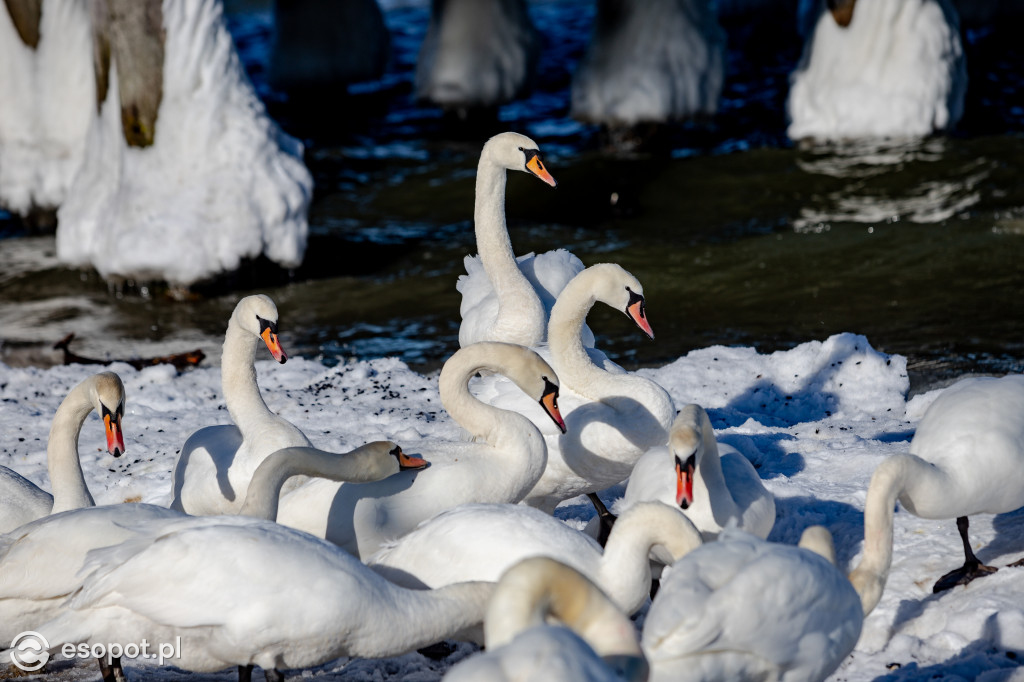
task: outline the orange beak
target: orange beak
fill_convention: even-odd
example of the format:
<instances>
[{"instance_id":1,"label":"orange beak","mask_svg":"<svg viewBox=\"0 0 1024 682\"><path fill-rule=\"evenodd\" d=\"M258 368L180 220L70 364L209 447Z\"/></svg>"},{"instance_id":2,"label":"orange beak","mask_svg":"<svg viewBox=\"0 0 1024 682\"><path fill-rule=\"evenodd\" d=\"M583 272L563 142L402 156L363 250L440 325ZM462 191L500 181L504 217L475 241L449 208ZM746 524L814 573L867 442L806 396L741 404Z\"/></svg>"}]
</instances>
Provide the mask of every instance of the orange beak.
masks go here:
<instances>
[{"instance_id":1,"label":"orange beak","mask_svg":"<svg viewBox=\"0 0 1024 682\"><path fill-rule=\"evenodd\" d=\"M693 502L693 477L695 465L695 458L692 454L687 460L685 464L680 460L678 456L675 457L675 469L677 481L676 492L676 503L684 510L688 508Z\"/></svg>"},{"instance_id":2,"label":"orange beak","mask_svg":"<svg viewBox=\"0 0 1024 682\"><path fill-rule=\"evenodd\" d=\"M417 456L406 455L401 449L402 448L396 446L391 452L397 456L399 462L400 470L409 470L422 469L428 466L428 462L424 459Z\"/></svg>"},{"instance_id":3,"label":"orange beak","mask_svg":"<svg viewBox=\"0 0 1024 682\"><path fill-rule=\"evenodd\" d=\"M125 451L125 447L121 425L120 416L105 409L104 408L103 420L105 428L108 452L115 457L120 457Z\"/></svg>"},{"instance_id":4,"label":"orange beak","mask_svg":"<svg viewBox=\"0 0 1024 682\"><path fill-rule=\"evenodd\" d=\"M557 405L558 387L545 377L546 387L544 392L539 402L558 427L563 435L566 431L566 427Z\"/></svg>"},{"instance_id":5,"label":"orange beak","mask_svg":"<svg viewBox=\"0 0 1024 682\"><path fill-rule=\"evenodd\" d=\"M645 300L643 296L634 292L627 287L630 295L626 310L627 316L631 318L639 328L645 332L650 339L654 339L654 334L649 322L646 317L645 306Z\"/></svg>"},{"instance_id":6,"label":"orange beak","mask_svg":"<svg viewBox=\"0 0 1024 682\"><path fill-rule=\"evenodd\" d=\"M269 350L276 361L283 364L287 361L288 357L280 344L277 334L272 330L270 326L266 326L263 330L260 335Z\"/></svg>"},{"instance_id":7,"label":"orange beak","mask_svg":"<svg viewBox=\"0 0 1024 682\"><path fill-rule=\"evenodd\" d=\"M546 169L538 154L534 151L528 158L526 165L526 169L531 173L552 187L557 187L557 182L553 177Z\"/></svg>"},{"instance_id":8,"label":"orange beak","mask_svg":"<svg viewBox=\"0 0 1024 682\"><path fill-rule=\"evenodd\" d=\"M856 0L828 0L827 4L828 8L832 15L835 22L842 28L847 28L852 21Z\"/></svg>"}]
</instances>

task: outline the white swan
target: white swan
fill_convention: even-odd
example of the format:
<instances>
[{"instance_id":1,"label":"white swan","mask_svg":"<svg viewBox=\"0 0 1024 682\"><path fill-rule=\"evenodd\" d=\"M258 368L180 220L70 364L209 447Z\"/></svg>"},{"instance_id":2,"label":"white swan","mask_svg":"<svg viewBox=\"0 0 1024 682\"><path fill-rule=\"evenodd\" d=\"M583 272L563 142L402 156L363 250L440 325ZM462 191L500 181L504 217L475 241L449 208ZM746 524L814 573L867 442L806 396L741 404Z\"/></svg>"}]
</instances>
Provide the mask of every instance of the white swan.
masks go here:
<instances>
[{"instance_id":1,"label":"white swan","mask_svg":"<svg viewBox=\"0 0 1024 682\"><path fill-rule=\"evenodd\" d=\"M839 0L830 14L817 2L818 17L798 68L792 73L787 108L790 124L786 132L791 139L916 138L953 127L962 115L967 76L956 11L948 0Z\"/></svg>"},{"instance_id":2,"label":"white swan","mask_svg":"<svg viewBox=\"0 0 1024 682\"><path fill-rule=\"evenodd\" d=\"M774 527L776 513L774 497L764 486L753 465L739 452L727 444L717 442L709 417L701 405L691 404L683 408L672 423L668 445L651 449L638 460L632 472L624 494L623 509L643 500L658 500L667 504L678 504L685 514L703 534L705 540L712 540L723 528L734 527L765 539Z\"/></svg>"},{"instance_id":3,"label":"white swan","mask_svg":"<svg viewBox=\"0 0 1024 682\"><path fill-rule=\"evenodd\" d=\"M658 123L688 118L698 114L715 114L724 78L725 34L718 22L714 4L708 0L598 0L593 32L587 49L573 77L571 97L571 116L588 122L629 126L641 123Z\"/></svg>"},{"instance_id":4,"label":"white swan","mask_svg":"<svg viewBox=\"0 0 1024 682\"><path fill-rule=\"evenodd\" d=\"M651 380L623 370L595 350L583 348L581 333L585 318L595 302L600 301L624 313L653 339L653 332L647 319L642 285L633 276L616 264L599 264L586 269L567 284L552 310L549 325L550 361L564 386L561 405L566 422L566 434L558 434L545 425L544 431L548 447L548 464L541 479L524 499L526 503L551 512L560 501L585 493L593 493L620 482L628 477L636 460L649 448L667 442L669 426L675 414L673 402L668 392ZM512 398L506 392L496 397L495 401L506 401ZM479 382L484 385L495 380L488 377Z\"/></svg>"},{"instance_id":5,"label":"white swan","mask_svg":"<svg viewBox=\"0 0 1024 682\"><path fill-rule=\"evenodd\" d=\"M522 135L508 132L493 136L483 147L477 170L474 218L478 257L466 256L467 275L459 277L456 287L461 294L459 344L463 347L479 341L500 341L533 347L545 340L548 315L555 298L569 280L584 267L569 251L561 250L515 258L506 225L504 204L507 169L529 172L553 187L556 183L541 161L536 142Z\"/></svg>"},{"instance_id":6,"label":"white swan","mask_svg":"<svg viewBox=\"0 0 1024 682\"><path fill-rule=\"evenodd\" d=\"M530 19L525 0L433 0L431 6L431 20L418 56L415 78L416 97L458 112L463 118L469 110L494 108L516 98L529 88L535 72L540 49L540 36Z\"/></svg>"},{"instance_id":7,"label":"white swan","mask_svg":"<svg viewBox=\"0 0 1024 682\"><path fill-rule=\"evenodd\" d=\"M572 568L547 557L532 557L524 560L508 569L501 578L487 609L484 625L487 651L454 665L443 679L447 682L511 682L515 680L549 680L553 682L641 682L647 679L648 669L633 624L592 582Z\"/></svg>"},{"instance_id":8,"label":"white swan","mask_svg":"<svg viewBox=\"0 0 1024 682\"><path fill-rule=\"evenodd\" d=\"M650 553L653 548L663 548L669 554L663 558L669 564L702 543L700 534L679 510L655 501L635 505L618 519L603 550L594 540L547 513L522 505L470 504L456 507L439 514L369 558L366 564L395 583L411 587L435 587L470 580L497 581L504 571L521 559L532 556L548 556L576 569L600 587L623 612L634 614L646 601L651 584Z\"/></svg>"},{"instance_id":9,"label":"white swan","mask_svg":"<svg viewBox=\"0 0 1024 682\"><path fill-rule=\"evenodd\" d=\"M241 492L245 491L253 473L264 457L281 448L296 446L311 446L310 441L297 427L268 409L261 395L256 379L254 364L258 343L262 340L277 362L284 363L288 358L280 345L277 333L278 311L273 301L265 295L252 295L244 298L237 304L229 321L224 341L221 370L224 399L234 424L204 427L193 433L185 442L174 467L172 508L192 514L236 513L242 505Z\"/></svg>"},{"instance_id":10,"label":"white swan","mask_svg":"<svg viewBox=\"0 0 1024 682\"><path fill-rule=\"evenodd\" d=\"M124 389L121 379L113 372L102 372L87 378L72 389L61 403L54 416L47 444L47 463L53 494L49 494L11 469L0 466L0 533L7 533L29 522L53 513L90 506L95 504L86 484L79 459L78 445L79 435L86 418L95 409L104 423L108 452L117 458L125 452L121 422L124 412Z\"/></svg>"},{"instance_id":11,"label":"white swan","mask_svg":"<svg viewBox=\"0 0 1024 682\"><path fill-rule=\"evenodd\" d=\"M89 572L103 573L121 566L118 558L106 564L108 555L132 560L139 573L123 586L125 599L138 598L173 619L206 609L225 612L203 623L207 626L201 655L219 653L226 656L245 648L246 639L235 640L219 636L233 613L241 622L258 616L254 611L236 608L238 604L261 603L260 589L301 599L302 588L309 588L305 598L319 599L313 579L301 580L310 573L273 576L267 563L275 542L327 562L335 561L359 581L378 586L360 598L370 600L395 593L367 569L350 567L348 558L330 559L337 552L315 539L294 531L271 532L279 491L288 477L306 475L356 481L375 481L405 469L426 466L421 459L406 456L395 443L380 440L341 455L309 448L285 448L265 458L252 478L239 518L191 517L177 511L146 504L126 504L84 508L42 518L0 538L0 641L9 641L19 632L33 629L67 611L66 598L96 576L85 578ZM163 559L150 566L137 553L168 541L187 543L181 534L210 529L209 537L217 537L222 545L215 554L210 547L195 545L164 566ZM211 592L197 602L188 602L184 593L176 593L184 581L204 584ZM233 608L225 608L225 584L237 587L248 584L252 591L246 596L239 594ZM148 580L159 580L162 569L167 571L163 595L147 586ZM275 579L292 584L289 590L266 587ZM130 638L132 618L126 619L124 642L140 642ZM266 629L278 614L269 609L261 625ZM246 552L267 553L253 563ZM135 550L113 547L128 542Z\"/></svg>"},{"instance_id":12,"label":"white swan","mask_svg":"<svg viewBox=\"0 0 1024 682\"><path fill-rule=\"evenodd\" d=\"M705 544L665 570L660 589L647 614L641 641L651 667L651 682L699 680L772 679L784 682L820 681L832 673L855 646L860 634L863 618L858 593L831 562L830 542L821 543L822 528L807 532L798 547L766 542L742 531L724 529L717 542Z\"/></svg>"},{"instance_id":13,"label":"white swan","mask_svg":"<svg viewBox=\"0 0 1024 682\"><path fill-rule=\"evenodd\" d=\"M544 440L535 426L524 415L483 404L468 392L468 380L483 369L505 375L537 403L560 428L565 428L557 406L558 391L557 376L548 364L533 351L512 344L480 343L458 350L443 366L439 379L441 403L455 421L479 442L426 441L406 445L410 450L430 461L430 468L420 472L409 472L370 484L352 486L313 480L282 498L278 521L328 539L361 558L369 557L384 543L412 531L419 523L441 511L468 502L516 503L533 487L543 471L547 456ZM530 408L540 411L536 403Z\"/></svg>"},{"instance_id":14,"label":"white swan","mask_svg":"<svg viewBox=\"0 0 1024 682\"><path fill-rule=\"evenodd\" d=\"M861 562L850 574L850 579L864 596L863 611L868 614L880 600L892 560L894 509L897 501L910 513L925 519L956 519L965 552L965 566L943 576L933 588L936 592L996 570L981 564L974 555L967 537L968 517L979 513L1000 514L1024 507L1024 481L1019 474L1024 462L1024 375L1010 375L1000 378L974 378L962 380L944 390L927 409L910 444L909 453L890 457L881 463L873 474L867 494L864 515L865 537Z\"/></svg>"}]
</instances>

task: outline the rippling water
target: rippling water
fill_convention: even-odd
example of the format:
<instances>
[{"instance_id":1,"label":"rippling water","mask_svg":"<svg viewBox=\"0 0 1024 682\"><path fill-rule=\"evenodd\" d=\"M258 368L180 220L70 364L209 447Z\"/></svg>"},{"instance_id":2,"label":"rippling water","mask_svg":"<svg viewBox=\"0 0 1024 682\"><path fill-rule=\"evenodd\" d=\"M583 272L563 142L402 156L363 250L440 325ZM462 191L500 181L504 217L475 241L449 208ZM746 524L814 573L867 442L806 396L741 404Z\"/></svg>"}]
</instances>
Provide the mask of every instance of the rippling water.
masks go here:
<instances>
[{"instance_id":1,"label":"rippling water","mask_svg":"<svg viewBox=\"0 0 1024 682\"><path fill-rule=\"evenodd\" d=\"M475 252L471 221L475 164L484 138L510 128L534 136L559 184L555 191L521 173L509 180L507 214L516 252L568 247L586 263L617 261L643 281L657 341L646 341L621 314L595 309L590 321L602 344L627 365L662 363L709 344L746 344L768 351L843 331L863 332L878 349L907 355L917 383L965 371L1024 371L1024 197L1018 160L1024 157L1024 68L1010 30L972 29L968 34L970 87L965 117L956 135L910 146L795 149L784 138L787 78L800 53L792 15L731 21L726 91L716 120L663 133L647 152L608 153L597 130L567 118L570 72L584 47L592 15L592 0L554 0L530 5L535 21L547 38L540 81L531 98L502 108L498 122L468 130L411 101L412 72L428 14L422 3L389 10L394 64L382 82L360 85L336 107L327 99L290 102L264 84L271 15L257 3L231 17L231 27L254 82L283 127L304 140L316 184L307 262L293 274L259 263L189 301L172 301L157 291L113 291L93 275L64 269L55 262L52 237L25 236L16 222L0 216L0 357L10 363L54 361L48 345L74 330L77 353L106 357L134 357L202 347L215 361L226 320L238 296L255 290L271 294L281 309L282 338L291 352L335 360L397 354L415 366L434 367L457 347L459 297L454 288L464 255Z\"/></svg>"}]
</instances>

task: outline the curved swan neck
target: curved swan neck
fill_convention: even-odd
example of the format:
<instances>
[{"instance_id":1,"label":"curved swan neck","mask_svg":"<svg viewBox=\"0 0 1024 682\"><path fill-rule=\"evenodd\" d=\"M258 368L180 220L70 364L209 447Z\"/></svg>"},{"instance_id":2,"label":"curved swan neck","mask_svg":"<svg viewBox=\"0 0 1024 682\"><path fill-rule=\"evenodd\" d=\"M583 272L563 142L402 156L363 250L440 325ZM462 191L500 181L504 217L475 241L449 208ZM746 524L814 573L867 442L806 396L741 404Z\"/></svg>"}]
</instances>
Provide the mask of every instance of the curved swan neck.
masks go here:
<instances>
[{"instance_id":1,"label":"curved swan neck","mask_svg":"<svg viewBox=\"0 0 1024 682\"><path fill-rule=\"evenodd\" d=\"M559 294L552 309L548 325L548 340L555 369L562 382L585 397L594 399L601 396L588 395L587 387L595 383L599 384L609 374L593 364L584 348L581 338L582 329L588 314L596 302L592 281L595 271L589 268L573 278Z\"/></svg>"},{"instance_id":2,"label":"curved swan neck","mask_svg":"<svg viewBox=\"0 0 1024 682\"><path fill-rule=\"evenodd\" d=\"M54 499L52 513L91 506L95 504L86 484L79 457L78 447L80 430L90 412L95 408L90 396L94 382L87 379L72 389L57 409L52 423L47 446L48 468Z\"/></svg>"},{"instance_id":3,"label":"curved swan neck","mask_svg":"<svg viewBox=\"0 0 1024 682\"><path fill-rule=\"evenodd\" d=\"M222 357L222 391L231 418L244 434L254 425L269 418L277 418L267 407L263 399L258 386L254 364L259 341L256 336L235 324L233 317L226 331Z\"/></svg>"},{"instance_id":4,"label":"curved swan neck","mask_svg":"<svg viewBox=\"0 0 1024 682\"><path fill-rule=\"evenodd\" d=\"M651 577L649 555L654 546L664 547L675 561L702 544L702 535L690 520L677 510L660 502L642 502L631 507L618 518L610 534L602 557L600 569L602 584L608 591L610 597L627 613L632 613L642 606L649 592Z\"/></svg>"},{"instance_id":5,"label":"curved swan neck","mask_svg":"<svg viewBox=\"0 0 1024 682\"><path fill-rule=\"evenodd\" d=\"M518 308L529 308L529 315L540 329L524 331L521 320L515 326L501 330L502 336L500 340L509 340L526 345L535 345L543 339L544 310L538 295L519 268L511 245L505 218L506 169L490 159L488 154L483 154L479 161L476 182L476 196L474 210L475 233L478 253L483 267L495 291L499 307L495 327L503 327L506 323L502 316L507 313L509 301L513 301ZM519 338L524 334L532 338ZM506 338L505 331L512 335Z\"/></svg>"},{"instance_id":6,"label":"curved swan neck","mask_svg":"<svg viewBox=\"0 0 1024 682\"><path fill-rule=\"evenodd\" d=\"M724 520L739 515L739 510L725 480L715 433L710 421L705 412L701 418L701 453L693 486L694 505L705 506L710 509L714 506L712 514L715 519L724 521L720 525L725 525Z\"/></svg>"},{"instance_id":7,"label":"curved swan neck","mask_svg":"<svg viewBox=\"0 0 1024 682\"><path fill-rule=\"evenodd\" d=\"M525 433L536 431L536 427L525 417L516 412L499 408L486 404L472 395L468 388L469 380L481 370L491 370L508 377L515 383L516 379L510 366L502 361L490 344L475 344L460 350L445 363L439 377L439 392L442 405L455 421L474 437L481 438L490 445L497 445L508 429Z\"/></svg>"},{"instance_id":8,"label":"curved swan neck","mask_svg":"<svg viewBox=\"0 0 1024 682\"><path fill-rule=\"evenodd\" d=\"M345 454L333 453L309 447L291 447L276 451L263 460L256 469L249 483L245 500L239 514L276 522L281 488L290 477L302 475L313 476L337 481L358 482L369 482L378 480L398 470L396 459L394 471L384 471L371 443Z\"/></svg>"},{"instance_id":9,"label":"curved swan neck","mask_svg":"<svg viewBox=\"0 0 1024 682\"><path fill-rule=\"evenodd\" d=\"M865 503L864 520L865 536L861 562L848 576L861 598L865 617L877 605L885 585L891 565L893 542L894 511L897 500L906 490L909 482L913 481L915 485L934 482L938 490L943 489L941 480L946 476L935 467L914 455L904 454L892 456L882 462L875 471L870 482Z\"/></svg>"},{"instance_id":10,"label":"curved swan neck","mask_svg":"<svg viewBox=\"0 0 1024 682\"><path fill-rule=\"evenodd\" d=\"M369 658L381 658L394 656L450 638L464 630L480 625L495 587L493 582L466 582L453 584L430 590L407 589L385 583L393 595L385 603L390 607L376 608L366 617L376 619L382 630L387 629L388 637L365 637L349 646L347 655Z\"/></svg>"}]
</instances>

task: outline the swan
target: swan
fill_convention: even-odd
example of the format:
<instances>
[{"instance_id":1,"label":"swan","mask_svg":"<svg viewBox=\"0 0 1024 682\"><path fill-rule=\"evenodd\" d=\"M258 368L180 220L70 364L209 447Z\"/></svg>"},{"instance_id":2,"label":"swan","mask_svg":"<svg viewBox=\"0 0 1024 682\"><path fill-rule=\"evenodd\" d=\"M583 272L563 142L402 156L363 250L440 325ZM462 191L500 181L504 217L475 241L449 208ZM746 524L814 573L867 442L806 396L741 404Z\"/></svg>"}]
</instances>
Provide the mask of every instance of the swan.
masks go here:
<instances>
[{"instance_id":1,"label":"swan","mask_svg":"<svg viewBox=\"0 0 1024 682\"><path fill-rule=\"evenodd\" d=\"M341 455L301 446L283 449L267 456L254 473L238 517L192 517L178 511L147 504L126 504L84 508L42 518L0 538L0 640L8 641L19 631L49 627L41 624L55 619L79 633L61 641L89 641L82 631L93 615L105 622L113 612L118 641L138 643L150 631L178 627L192 634L182 636L195 657L175 662L178 667L210 665L217 660L218 669L235 663L273 668L274 654L250 645L250 632L260 630L269 639L291 632L290 610L281 606L238 609L239 604L266 604L274 598L321 604L320 586L347 586L349 608L400 608L405 601L413 605L405 615L424 619L433 603L455 610L442 596L406 595L336 548L309 536L271 523L277 508L277 496L287 478L303 475L364 482L378 480L406 469L427 466L424 460L406 455L394 442L378 440ZM79 612L67 599L104 582L124 567L114 598L126 600L106 611L98 607ZM455 602L461 593L472 598L459 608L477 607L476 620L482 619L485 593L459 586L451 589L448 599ZM408 630L412 647L448 635L447 629L435 636L430 624L418 623L424 634ZM349 629L345 635L362 642L357 646L399 646L385 642L372 644L365 641L377 623ZM309 652L322 644L320 639L304 645L300 639L276 644ZM281 572L275 572L274 553L292 553ZM195 591L183 590L184 584L204 585ZM147 623L146 614L168 618ZM452 627L460 629L467 626L455 618ZM254 630L238 633L239 623ZM158 589L149 581L165 581ZM281 656L282 666L293 659Z\"/></svg>"},{"instance_id":2,"label":"swan","mask_svg":"<svg viewBox=\"0 0 1024 682\"><path fill-rule=\"evenodd\" d=\"M616 126L631 126L641 123L661 123L716 112L724 78L725 34L718 22L714 4L708 0L598 0L593 32L588 46L573 77L571 89L571 115L586 122Z\"/></svg>"},{"instance_id":3,"label":"swan","mask_svg":"<svg viewBox=\"0 0 1024 682\"><path fill-rule=\"evenodd\" d=\"M956 519L965 554L965 566L944 575L935 585L933 591L941 591L997 570L981 564L974 555L967 537L969 516L981 513L1000 514L1024 507L1024 483L1018 473L1024 464L1024 375L1009 375L998 379L989 377L962 379L943 391L928 408L918 425L907 454L897 454L886 459L875 470L868 488L864 513L865 537L861 561L850 574L850 580L864 596L863 609L867 614L877 605L885 586L892 560L894 509L897 501L910 513L925 519Z\"/></svg>"},{"instance_id":4,"label":"swan","mask_svg":"<svg viewBox=\"0 0 1024 682\"><path fill-rule=\"evenodd\" d=\"M698 680L771 679L786 682L823 680L836 669L858 642L863 620L860 598L852 585L833 564L834 554L829 533L820 527L806 530L799 547L770 543L735 528L723 530L717 542L705 544L667 568L645 620L641 641L652 670L651 682Z\"/></svg>"},{"instance_id":5,"label":"swan","mask_svg":"<svg viewBox=\"0 0 1024 682\"><path fill-rule=\"evenodd\" d=\"M504 571L521 559L532 556L546 556L573 567L597 584L622 611L632 615L645 604L651 583L649 554L655 546L667 550L666 562L671 563L702 543L700 534L678 510L658 502L638 503L619 518L611 532L604 550L591 538L544 512L524 505L492 504L467 504L442 512L370 557L366 563L393 582L410 587L435 587L470 580L497 581Z\"/></svg>"},{"instance_id":6,"label":"swan","mask_svg":"<svg viewBox=\"0 0 1024 682\"><path fill-rule=\"evenodd\" d=\"M418 56L415 77L416 99L432 102L465 118L470 110L492 109L516 98L529 89L535 72L540 50L540 35L530 20L525 0L432 0L429 26Z\"/></svg>"},{"instance_id":7,"label":"swan","mask_svg":"<svg viewBox=\"0 0 1024 682\"><path fill-rule=\"evenodd\" d=\"M562 500L604 489L627 479L636 460L648 449L667 441L669 427L675 414L672 398L660 385L646 378L624 371L598 351L584 348L580 335L585 318L595 302L600 301L624 313L652 339L654 335L646 315L643 287L636 278L616 264L599 264L590 267L575 276L558 296L549 321L549 358L563 385L562 405L567 431L560 435L544 424L545 437L548 447L548 464L541 478L524 499L526 503L551 513ZM496 395L494 402L508 408L517 397L504 390ZM477 382L481 391L493 392L496 378L486 377Z\"/></svg>"},{"instance_id":8,"label":"swan","mask_svg":"<svg viewBox=\"0 0 1024 682\"><path fill-rule=\"evenodd\" d=\"M468 382L478 371L487 370L505 375L542 407L561 430L565 427L557 405L558 393L557 375L539 355L528 349L511 344L479 343L458 350L444 365L439 376L440 401L455 422L462 426L476 442L426 441L407 446L432 463L425 471L404 473L375 483L355 486L312 480L282 498L278 521L332 541L356 556L366 559L384 544L413 530L421 521L456 505L472 502L517 503L539 479L547 458L545 442L538 430L524 415L483 404L469 393Z\"/></svg>"},{"instance_id":9,"label":"swan","mask_svg":"<svg viewBox=\"0 0 1024 682\"><path fill-rule=\"evenodd\" d=\"M459 341L461 348L479 341L501 341L531 347L539 345L545 338L548 315L555 298L569 280L583 269L583 264L574 255L562 249L538 255L531 254L515 259L505 221L504 201L507 170L526 171L553 187L557 184L541 160L537 144L528 137L507 131L491 138L484 145L478 165L474 217L478 256L467 256L465 260L467 275L459 277L455 288L461 293Z\"/></svg>"},{"instance_id":10,"label":"swan","mask_svg":"<svg viewBox=\"0 0 1024 682\"><path fill-rule=\"evenodd\" d=\"M277 362L283 363L288 359L278 340L278 311L273 301L266 295L252 295L240 300L231 315L225 336L222 359L222 390L233 424L204 427L190 435L183 446L174 467L172 508L192 514L235 514L243 503L239 493L245 490L254 471L264 457L281 448L312 445L302 431L267 408L257 384L254 363L258 343L261 339Z\"/></svg>"},{"instance_id":11,"label":"swan","mask_svg":"<svg viewBox=\"0 0 1024 682\"><path fill-rule=\"evenodd\" d=\"M532 557L515 564L502 575L486 612L484 624L487 651L455 664L443 678L444 682L506 682L540 679L561 682L641 682L647 679L648 669L633 624L598 587L574 569L548 557Z\"/></svg>"},{"instance_id":12,"label":"swan","mask_svg":"<svg viewBox=\"0 0 1024 682\"><path fill-rule=\"evenodd\" d=\"M685 514L702 533L705 541L713 540L723 528L734 527L764 539L773 530L776 514L774 497L764 486L754 467L742 454L727 444L717 442L710 420L704 408L696 404L689 404L682 409L671 425L668 445L651 449L638 460L632 472L624 494L622 509L645 500L658 500L667 504L678 504Z\"/></svg>"},{"instance_id":13,"label":"swan","mask_svg":"<svg viewBox=\"0 0 1024 682\"><path fill-rule=\"evenodd\" d=\"M917 138L952 128L962 115L967 75L957 13L948 0L830 0L831 13L816 3L819 13L799 64L791 76L791 86L786 108L790 121L787 133L791 139L839 140L861 138Z\"/></svg>"},{"instance_id":14,"label":"swan","mask_svg":"<svg viewBox=\"0 0 1024 682\"><path fill-rule=\"evenodd\" d=\"M102 372L86 378L72 389L61 403L54 416L47 444L47 457L49 476L53 490L51 495L9 468L0 466L0 533L7 533L29 522L53 513L90 506L95 504L86 484L79 459L78 442L81 429L87 417L94 409L100 414L105 427L108 452L115 457L121 456L125 450L121 422L124 412L124 386L119 376L111 372Z\"/></svg>"}]
</instances>

